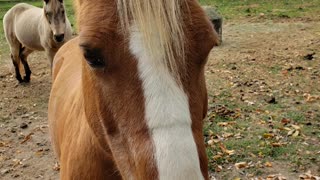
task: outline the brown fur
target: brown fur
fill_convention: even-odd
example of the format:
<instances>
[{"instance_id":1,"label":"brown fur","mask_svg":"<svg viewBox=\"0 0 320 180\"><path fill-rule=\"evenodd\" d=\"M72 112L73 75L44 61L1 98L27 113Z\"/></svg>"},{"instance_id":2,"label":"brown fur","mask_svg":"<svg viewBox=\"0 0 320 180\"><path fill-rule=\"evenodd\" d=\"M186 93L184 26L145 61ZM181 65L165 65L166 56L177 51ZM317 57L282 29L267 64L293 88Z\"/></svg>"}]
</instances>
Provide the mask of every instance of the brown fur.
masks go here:
<instances>
[{"instance_id":1,"label":"brown fur","mask_svg":"<svg viewBox=\"0 0 320 180\"><path fill-rule=\"evenodd\" d=\"M81 0L76 2L80 33L79 37L69 42L61 48L55 57L53 71L53 84L49 104L49 123L53 145L61 164L61 179L158 179L158 172L153 154L154 150L144 115L145 111L143 93L141 81L138 77L137 62L128 49L128 40L120 29L114 0L96 0L94 4L88 0ZM217 43L217 37L204 13L197 2L193 0L188 0L188 8L184 8L184 21L186 45L186 74L181 75L182 86L189 97L189 105L192 117L192 128L199 155L201 171L205 179L209 179L207 160L202 131L202 121L206 114L207 108L207 97L204 73L204 67L209 52L213 45ZM107 66L99 69L93 69L87 63L83 55L83 48L99 49Z\"/></svg>"}]
</instances>

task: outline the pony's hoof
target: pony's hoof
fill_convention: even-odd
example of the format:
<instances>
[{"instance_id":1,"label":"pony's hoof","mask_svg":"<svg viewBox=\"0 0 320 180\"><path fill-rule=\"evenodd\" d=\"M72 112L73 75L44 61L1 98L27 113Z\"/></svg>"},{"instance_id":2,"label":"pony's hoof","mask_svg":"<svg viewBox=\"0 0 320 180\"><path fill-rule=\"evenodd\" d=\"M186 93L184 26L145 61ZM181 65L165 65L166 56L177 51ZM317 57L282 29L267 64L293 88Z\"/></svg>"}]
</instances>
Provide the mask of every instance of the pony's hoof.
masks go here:
<instances>
[{"instance_id":1,"label":"pony's hoof","mask_svg":"<svg viewBox=\"0 0 320 180\"><path fill-rule=\"evenodd\" d=\"M30 82L30 77L24 76L23 82L28 83Z\"/></svg>"},{"instance_id":2,"label":"pony's hoof","mask_svg":"<svg viewBox=\"0 0 320 180\"><path fill-rule=\"evenodd\" d=\"M16 80L17 79L19 83L23 83L25 81L20 77L19 79L17 76Z\"/></svg>"}]
</instances>

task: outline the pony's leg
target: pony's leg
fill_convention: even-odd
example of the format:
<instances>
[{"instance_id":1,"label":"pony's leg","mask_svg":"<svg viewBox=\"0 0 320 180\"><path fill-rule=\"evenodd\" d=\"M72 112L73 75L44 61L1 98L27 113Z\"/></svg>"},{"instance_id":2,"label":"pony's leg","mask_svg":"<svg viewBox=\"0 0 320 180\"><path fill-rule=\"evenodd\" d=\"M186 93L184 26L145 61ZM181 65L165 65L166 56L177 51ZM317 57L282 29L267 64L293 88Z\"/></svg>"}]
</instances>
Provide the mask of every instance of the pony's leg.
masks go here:
<instances>
[{"instance_id":1,"label":"pony's leg","mask_svg":"<svg viewBox=\"0 0 320 180\"><path fill-rule=\"evenodd\" d=\"M45 51L47 52L46 53L48 60L49 60L51 69L52 69L53 61L54 57L56 53L56 52L49 49Z\"/></svg>"},{"instance_id":2,"label":"pony's leg","mask_svg":"<svg viewBox=\"0 0 320 180\"><path fill-rule=\"evenodd\" d=\"M30 82L31 71L29 66L27 60L28 55L32 53L33 51L27 48L23 48L22 50L21 48L20 54L20 58L23 64L25 70L25 74L24 79L23 77L24 82Z\"/></svg>"},{"instance_id":3,"label":"pony's leg","mask_svg":"<svg viewBox=\"0 0 320 180\"><path fill-rule=\"evenodd\" d=\"M20 64L20 59L18 55L14 55L12 52L11 55L12 62L15 68L16 79L20 82L18 83L22 83L23 81L22 77L21 76L19 68Z\"/></svg>"},{"instance_id":4,"label":"pony's leg","mask_svg":"<svg viewBox=\"0 0 320 180\"><path fill-rule=\"evenodd\" d=\"M7 33L5 33L6 35L7 41L10 47L11 56L12 62L15 68L16 79L21 83L23 82L23 80L20 73L20 64L21 60L19 55L20 53L21 44L20 43L17 39L14 34L7 35L9 34ZM5 31L7 32L9 30Z\"/></svg>"},{"instance_id":5,"label":"pony's leg","mask_svg":"<svg viewBox=\"0 0 320 180\"><path fill-rule=\"evenodd\" d=\"M16 79L21 83L23 82L23 80L20 73L20 64L21 60L19 55L20 53L20 48L21 44L17 41L13 41L10 43L11 57L12 61L15 68Z\"/></svg>"}]
</instances>

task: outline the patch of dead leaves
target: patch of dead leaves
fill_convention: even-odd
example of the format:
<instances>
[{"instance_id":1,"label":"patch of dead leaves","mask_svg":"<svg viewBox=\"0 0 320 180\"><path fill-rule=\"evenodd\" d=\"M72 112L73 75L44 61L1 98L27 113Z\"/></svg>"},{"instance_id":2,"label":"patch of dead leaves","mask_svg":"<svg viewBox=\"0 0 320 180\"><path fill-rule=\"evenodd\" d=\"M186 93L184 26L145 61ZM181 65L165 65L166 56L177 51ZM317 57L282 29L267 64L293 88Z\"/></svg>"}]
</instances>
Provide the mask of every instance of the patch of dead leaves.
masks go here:
<instances>
[{"instance_id":1,"label":"patch of dead leaves","mask_svg":"<svg viewBox=\"0 0 320 180\"><path fill-rule=\"evenodd\" d=\"M289 136L296 137L300 135L301 135L301 127L297 125L292 124L291 127L294 129L287 128L285 129L289 130L288 134L287 135Z\"/></svg>"},{"instance_id":2,"label":"patch of dead leaves","mask_svg":"<svg viewBox=\"0 0 320 180\"><path fill-rule=\"evenodd\" d=\"M222 137L226 139L232 137L234 137L234 134L232 133L224 133L223 132Z\"/></svg>"},{"instance_id":3,"label":"patch of dead leaves","mask_svg":"<svg viewBox=\"0 0 320 180\"><path fill-rule=\"evenodd\" d=\"M313 102L319 100L320 100L320 96L314 96L310 94L306 93L304 93L303 96L304 97L306 102Z\"/></svg>"},{"instance_id":4,"label":"patch of dead leaves","mask_svg":"<svg viewBox=\"0 0 320 180\"><path fill-rule=\"evenodd\" d=\"M309 171L299 176L300 180L320 180L320 177L318 176L312 175L311 171Z\"/></svg>"},{"instance_id":5,"label":"patch of dead leaves","mask_svg":"<svg viewBox=\"0 0 320 180\"><path fill-rule=\"evenodd\" d=\"M270 175L265 179L268 180L286 180L288 179L280 174L275 174L277 175Z\"/></svg>"},{"instance_id":6,"label":"patch of dead leaves","mask_svg":"<svg viewBox=\"0 0 320 180\"><path fill-rule=\"evenodd\" d=\"M229 122L221 122L217 123L218 126L223 127L231 126L237 123L235 121L231 121Z\"/></svg>"}]
</instances>

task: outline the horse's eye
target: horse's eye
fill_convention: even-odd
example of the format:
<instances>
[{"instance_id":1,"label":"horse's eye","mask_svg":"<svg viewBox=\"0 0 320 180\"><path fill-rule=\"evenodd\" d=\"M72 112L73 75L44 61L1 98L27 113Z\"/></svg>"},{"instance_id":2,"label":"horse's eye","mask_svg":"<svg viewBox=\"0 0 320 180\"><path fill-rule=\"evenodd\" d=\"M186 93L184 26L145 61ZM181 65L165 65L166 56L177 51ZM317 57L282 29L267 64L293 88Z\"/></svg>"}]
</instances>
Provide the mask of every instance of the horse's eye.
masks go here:
<instances>
[{"instance_id":1,"label":"horse's eye","mask_svg":"<svg viewBox=\"0 0 320 180\"><path fill-rule=\"evenodd\" d=\"M106 65L103 57L99 49L95 49L83 48L83 53L84 57L89 65L94 68L102 68L106 66L104 65Z\"/></svg>"},{"instance_id":2,"label":"horse's eye","mask_svg":"<svg viewBox=\"0 0 320 180\"><path fill-rule=\"evenodd\" d=\"M52 15L51 14L50 12L46 12L46 16L48 17Z\"/></svg>"},{"instance_id":3,"label":"horse's eye","mask_svg":"<svg viewBox=\"0 0 320 180\"><path fill-rule=\"evenodd\" d=\"M45 12L45 15L49 23L50 25L51 23L51 19L50 21L52 14L51 12Z\"/></svg>"},{"instance_id":4,"label":"horse's eye","mask_svg":"<svg viewBox=\"0 0 320 180\"><path fill-rule=\"evenodd\" d=\"M62 12L63 16L65 13L64 9Z\"/></svg>"}]
</instances>

